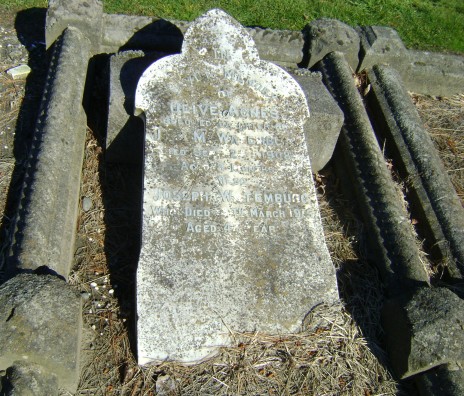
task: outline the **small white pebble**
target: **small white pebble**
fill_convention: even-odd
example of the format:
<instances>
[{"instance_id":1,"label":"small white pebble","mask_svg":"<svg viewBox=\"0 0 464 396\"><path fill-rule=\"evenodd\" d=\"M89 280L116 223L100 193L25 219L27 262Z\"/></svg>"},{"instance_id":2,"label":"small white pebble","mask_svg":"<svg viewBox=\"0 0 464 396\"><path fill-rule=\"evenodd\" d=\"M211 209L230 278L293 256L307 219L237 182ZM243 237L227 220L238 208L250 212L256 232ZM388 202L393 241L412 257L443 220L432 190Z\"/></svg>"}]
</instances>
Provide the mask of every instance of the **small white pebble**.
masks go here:
<instances>
[{"instance_id":1,"label":"small white pebble","mask_svg":"<svg viewBox=\"0 0 464 396\"><path fill-rule=\"evenodd\" d=\"M4 149L8 149L8 146L6 145L5 144Z\"/></svg>"},{"instance_id":2,"label":"small white pebble","mask_svg":"<svg viewBox=\"0 0 464 396\"><path fill-rule=\"evenodd\" d=\"M87 300L90 298L90 293L85 292L81 292L81 295L82 299Z\"/></svg>"},{"instance_id":3,"label":"small white pebble","mask_svg":"<svg viewBox=\"0 0 464 396\"><path fill-rule=\"evenodd\" d=\"M103 336L103 333L101 331L100 335Z\"/></svg>"},{"instance_id":4,"label":"small white pebble","mask_svg":"<svg viewBox=\"0 0 464 396\"><path fill-rule=\"evenodd\" d=\"M97 328L95 327L97 326L93 325L90 327L94 330Z\"/></svg>"},{"instance_id":5,"label":"small white pebble","mask_svg":"<svg viewBox=\"0 0 464 396\"><path fill-rule=\"evenodd\" d=\"M91 308L88 312L90 314L94 313L93 312Z\"/></svg>"},{"instance_id":6,"label":"small white pebble","mask_svg":"<svg viewBox=\"0 0 464 396\"><path fill-rule=\"evenodd\" d=\"M114 293L114 289L111 289L107 292L111 295L115 294Z\"/></svg>"},{"instance_id":7,"label":"small white pebble","mask_svg":"<svg viewBox=\"0 0 464 396\"><path fill-rule=\"evenodd\" d=\"M125 317L124 319L122 319L123 322L127 322L126 321Z\"/></svg>"},{"instance_id":8,"label":"small white pebble","mask_svg":"<svg viewBox=\"0 0 464 396\"><path fill-rule=\"evenodd\" d=\"M93 288L97 291L100 289L98 288L100 287L96 286Z\"/></svg>"},{"instance_id":9,"label":"small white pebble","mask_svg":"<svg viewBox=\"0 0 464 396\"><path fill-rule=\"evenodd\" d=\"M95 272L95 276L96 274L98 277L99 273L100 272Z\"/></svg>"},{"instance_id":10,"label":"small white pebble","mask_svg":"<svg viewBox=\"0 0 464 396\"><path fill-rule=\"evenodd\" d=\"M95 282L91 282L90 285L92 288L96 288L97 287L97 283Z\"/></svg>"},{"instance_id":11,"label":"small white pebble","mask_svg":"<svg viewBox=\"0 0 464 396\"><path fill-rule=\"evenodd\" d=\"M107 297L104 295L100 296L104 299Z\"/></svg>"},{"instance_id":12,"label":"small white pebble","mask_svg":"<svg viewBox=\"0 0 464 396\"><path fill-rule=\"evenodd\" d=\"M102 285L102 288L105 289L106 289L106 285Z\"/></svg>"},{"instance_id":13,"label":"small white pebble","mask_svg":"<svg viewBox=\"0 0 464 396\"><path fill-rule=\"evenodd\" d=\"M105 322L109 322L109 319L107 318L105 318Z\"/></svg>"},{"instance_id":14,"label":"small white pebble","mask_svg":"<svg viewBox=\"0 0 464 396\"><path fill-rule=\"evenodd\" d=\"M103 280L104 283L108 283L108 279L106 276Z\"/></svg>"},{"instance_id":15,"label":"small white pebble","mask_svg":"<svg viewBox=\"0 0 464 396\"><path fill-rule=\"evenodd\" d=\"M100 307L98 308L102 307L102 304L101 303L97 303L97 307Z\"/></svg>"}]
</instances>

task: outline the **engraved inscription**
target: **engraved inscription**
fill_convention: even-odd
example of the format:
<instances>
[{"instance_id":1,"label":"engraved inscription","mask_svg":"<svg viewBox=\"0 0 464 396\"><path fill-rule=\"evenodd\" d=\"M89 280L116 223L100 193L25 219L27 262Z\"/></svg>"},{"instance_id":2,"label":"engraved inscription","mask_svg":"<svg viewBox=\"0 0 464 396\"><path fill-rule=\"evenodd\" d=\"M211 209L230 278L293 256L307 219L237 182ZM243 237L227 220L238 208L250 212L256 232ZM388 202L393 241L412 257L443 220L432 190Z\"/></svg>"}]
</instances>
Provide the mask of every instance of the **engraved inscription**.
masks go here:
<instances>
[{"instance_id":1,"label":"engraved inscription","mask_svg":"<svg viewBox=\"0 0 464 396\"><path fill-rule=\"evenodd\" d=\"M194 362L207 356L219 346L226 344L228 329L281 334L299 329L306 313L315 305L323 301L332 301L336 290L336 282L328 253L324 243L303 127L309 115L304 93L292 77L276 65L262 61L250 36L239 24L220 10L212 10L192 24L185 34L181 53L159 59L144 72L138 84L135 101L138 114L144 112L146 124L143 195L142 244L137 272L137 327L139 363L170 360Z\"/></svg>"}]
</instances>

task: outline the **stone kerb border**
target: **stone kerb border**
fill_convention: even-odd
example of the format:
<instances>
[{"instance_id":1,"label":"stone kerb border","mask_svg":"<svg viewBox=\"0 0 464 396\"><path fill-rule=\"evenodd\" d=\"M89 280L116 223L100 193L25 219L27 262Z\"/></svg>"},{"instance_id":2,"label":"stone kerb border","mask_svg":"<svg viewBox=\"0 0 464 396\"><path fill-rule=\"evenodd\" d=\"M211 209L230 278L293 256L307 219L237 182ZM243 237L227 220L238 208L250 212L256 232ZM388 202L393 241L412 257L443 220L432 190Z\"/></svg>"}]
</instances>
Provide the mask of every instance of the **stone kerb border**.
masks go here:
<instances>
[{"instance_id":1,"label":"stone kerb border","mask_svg":"<svg viewBox=\"0 0 464 396\"><path fill-rule=\"evenodd\" d=\"M17 295L27 293L25 276L38 288L56 281L56 276L38 275L44 272L68 278L72 258L79 193L78 189L82 164L85 130L85 115L82 105L88 63L92 55L117 52L121 49L165 50L172 53L178 51L187 23L156 20L150 18L103 14L101 1L76 1L51 0L48 11L46 37L49 48L58 38L43 101L42 111L35 136L33 154L26 179L14 247L14 266L9 266L11 279L0 287L0 297L9 296L5 291L14 282L19 283ZM361 101L355 93L350 71L365 69L380 63L388 63L398 71L407 89L426 94L449 95L464 91L464 57L406 50L392 29L377 27L362 28L352 35L354 30L337 21L322 20L311 23L303 33L260 29L250 29L262 58L283 65L315 65L318 61L327 85L336 99L340 93L350 102L344 104L338 99L346 120L336 155L352 163L351 176L366 207L366 221L373 228L376 242L383 259L378 261L387 281L399 280L399 287L390 289L391 296L401 296L404 290L414 284L427 285L428 279L409 243L410 234L403 221L395 221L403 215L391 193L390 181L384 169L374 136ZM45 369L47 381L41 384L44 394L53 394L59 385L73 393L77 386L78 361L80 348L79 331L68 338L70 345L60 347L70 361L66 374L51 366ZM427 395L437 378L446 378L450 394L458 394L454 389L462 389L462 369L449 374L460 354L449 357L440 357L438 370L416 377ZM24 365L23 356L18 354L19 362L11 363L10 374L36 377L43 367ZM419 298L426 298L421 294L405 300L395 299L391 310L402 311ZM76 316L76 329L80 328L81 308L79 303L70 303L70 317ZM4 308L0 313L5 322L14 318L15 310ZM348 40L334 40L332 36L337 31L350 32ZM456 262L460 260L460 249L451 243ZM397 232L403 236L394 243L387 237ZM370 171L362 174L363 161L370 163ZM453 194L445 182L443 191L449 198ZM439 213L437 217L444 235L448 238ZM66 191L58 202L50 198L60 196L56 191ZM68 290L68 285L58 279L62 291ZM410 371L418 373L428 370L428 366ZM373 207L368 201L369 194L375 197ZM421 311L421 315L429 315L431 307ZM395 107L387 100L388 110L393 112ZM359 128L362 133L358 138L352 133ZM357 149L353 139L357 139L362 143ZM395 56L395 49L406 56ZM42 330L42 337L47 340L46 330ZM445 304L455 304L450 297ZM332 54L339 49L345 54ZM417 290L430 290L426 285ZM404 360L396 364L404 368ZM19 272L30 272L25 275L15 275ZM358 48L360 57L353 56ZM38 348L39 353L48 353Z\"/></svg>"},{"instance_id":2,"label":"stone kerb border","mask_svg":"<svg viewBox=\"0 0 464 396\"><path fill-rule=\"evenodd\" d=\"M431 243L437 247L442 257L448 258L448 270L453 278L462 278L464 274L464 210L458 196L431 140L430 136L424 129L416 109L404 88L400 77L394 69L376 65L368 73L369 78L372 88L370 96L372 109L377 110L376 125L378 131L384 126L388 137L385 141L394 146L398 160L403 162L405 179L410 180L410 186L416 193L421 208L427 212L424 221L429 220L429 227L433 237Z\"/></svg>"},{"instance_id":3,"label":"stone kerb border","mask_svg":"<svg viewBox=\"0 0 464 396\"><path fill-rule=\"evenodd\" d=\"M255 41L261 58L285 66L293 66L312 67L330 52L338 51L343 53L354 72L364 70L376 64L389 64L398 70L408 90L423 94L450 96L464 91L464 57L453 55L410 50L406 48L395 30L387 27L371 26L354 29L340 21L324 18L311 22L302 32L273 30L257 28L247 29ZM189 22L171 21L144 17L104 14L102 20L101 52L114 53L122 49L129 49L149 51L160 50L178 52L182 41L182 35L189 26Z\"/></svg>"}]
</instances>

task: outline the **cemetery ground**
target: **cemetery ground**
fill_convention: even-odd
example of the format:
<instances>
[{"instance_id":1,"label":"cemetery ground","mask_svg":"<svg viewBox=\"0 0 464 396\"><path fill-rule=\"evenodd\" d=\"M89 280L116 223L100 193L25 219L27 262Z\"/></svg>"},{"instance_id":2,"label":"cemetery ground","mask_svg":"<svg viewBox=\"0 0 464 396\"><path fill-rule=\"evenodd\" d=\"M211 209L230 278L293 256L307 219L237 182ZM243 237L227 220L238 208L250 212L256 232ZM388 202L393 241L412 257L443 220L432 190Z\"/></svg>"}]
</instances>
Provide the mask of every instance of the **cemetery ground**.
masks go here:
<instances>
[{"instance_id":1,"label":"cemetery ground","mask_svg":"<svg viewBox=\"0 0 464 396\"><path fill-rule=\"evenodd\" d=\"M378 273L367 259L365 231L356 211L356 204L340 193L338 178L330 165L315 176L325 236L336 268L342 306L316 306L305 320L301 333L272 336L254 333L238 334L231 331L235 346L223 349L218 356L198 365L186 366L169 363L141 368L137 366L134 356L135 344L135 273L140 243L140 213L141 169L136 166L108 164L103 160L105 88L96 86L94 102L100 104L91 114L87 137L81 189L81 201L74 269L69 280L85 298L83 361L78 395L148 395L153 394L222 395L288 395L327 394L366 395L415 394L409 383L397 383L392 376L384 349L383 336L379 318L383 292ZM43 46L40 39L27 43L27 49L20 43L11 22L1 27L0 124L0 195L2 211L2 239L7 236L5 230L14 211L27 151L22 145L30 136L36 116L46 65ZM464 96L442 98L411 95L436 145L462 201L464 197ZM5 71L21 63L29 63L33 70L27 81L11 79ZM429 260L425 246L423 260L436 284L440 281L440 263ZM386 161L398 185L398 194L406 197L408 184L396 175L395 166L386 153ZM411 227L415 227L418 233L417 243L421 244L420 225L411 213ZM358 77L360 88L363 93L367 87L363 77Z\"/></svg>"}]
</instances>

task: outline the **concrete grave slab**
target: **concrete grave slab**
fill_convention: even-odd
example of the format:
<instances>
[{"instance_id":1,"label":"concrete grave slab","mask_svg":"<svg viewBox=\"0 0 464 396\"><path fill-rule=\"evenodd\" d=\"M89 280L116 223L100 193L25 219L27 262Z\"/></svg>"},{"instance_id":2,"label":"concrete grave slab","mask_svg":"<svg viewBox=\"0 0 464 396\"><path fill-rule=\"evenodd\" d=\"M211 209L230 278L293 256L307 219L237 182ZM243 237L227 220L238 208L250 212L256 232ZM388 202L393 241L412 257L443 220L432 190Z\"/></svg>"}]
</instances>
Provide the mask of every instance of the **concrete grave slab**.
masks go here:
<instances>
[{"instance_id":1,"label":"concrete grave slab","mask_svg":"<svg viewBox=\"0 0 464 396\"><path fill-rule=\"evenodd\" d=\"M369 96L370 110L375 116L377 131L384 130L387 148L396 161L398 170L402 172L402 177L408 181L408 189L416 194L421 208L426 217L423 221L423 228L428 227L434 244L434 249L440 249L440 255L447 259L449 273L454 278L461 278L464 274L464 209L429 134L424 128L416 108L407 93L399 73L394 69L384 66L376 66L371 70L367 71L372 88Z\"/></svg>"},{"instance_id":2,"label":"concrete grave slab","mask_svg":"<svg viewBox=\"0 0 464 396\"><path fill-rule=\"evenodd\" d=\"M398 71L408 91L423 94L449 96L462 93L464 89L464 57L451 54L444 54L422 51L408 50L395 30L388 27L376 26L357 27L361 40L360 60L358 71L366 70L376 65L388 65Z\"/></svg>"},{"instance_id":3,"label":"concrete grave slab","mask_svg":"<svg viewBox=\"0 0 464 396\"><path fill-rule=\"evenodd\" d=\"M253 40L239 24L221 10L211 10L194 22L186 33L181 54L163 58L150 66L139 80L135 102L137 113L144 113L146 124L142 243L137 278L137 315L138 360L140 364L168 359L183 362L196 362L216 352L219 346L230 344L229 330L280 333L297 331L309 310L321 301L332 302L338 299L335 272L324 239L303 127L309 115L304 94L294 79L277 66L260 60Z\"/></svg>"},{"instance_id":4,"label":"concrete grave slab","mask_svg":"<svg viewBox=\"0 0 464 396\"><path fill-rule=\"evenodd\" d=\"M22 190L22 197L18 213L15 220L15 235L9 258L8 270L10 277L16 271L31 271L43 266L66 278L69 274L73 258L79 202L79 194L86 133L86 115L82 105L90 48L90 43L78 29L70 27L66 29L54 47L33 140Z\"/></svg>"}]
</instances>

